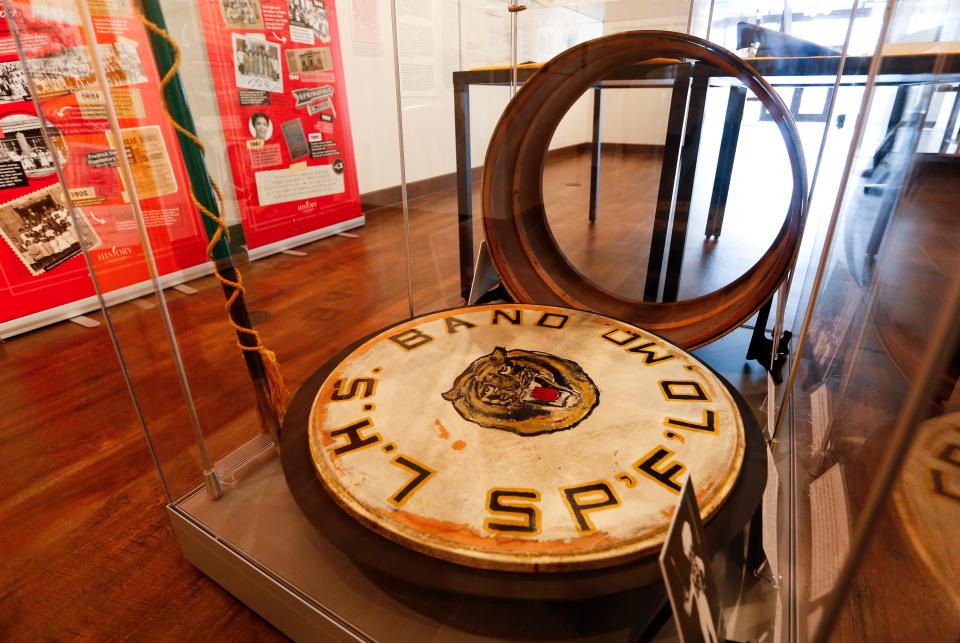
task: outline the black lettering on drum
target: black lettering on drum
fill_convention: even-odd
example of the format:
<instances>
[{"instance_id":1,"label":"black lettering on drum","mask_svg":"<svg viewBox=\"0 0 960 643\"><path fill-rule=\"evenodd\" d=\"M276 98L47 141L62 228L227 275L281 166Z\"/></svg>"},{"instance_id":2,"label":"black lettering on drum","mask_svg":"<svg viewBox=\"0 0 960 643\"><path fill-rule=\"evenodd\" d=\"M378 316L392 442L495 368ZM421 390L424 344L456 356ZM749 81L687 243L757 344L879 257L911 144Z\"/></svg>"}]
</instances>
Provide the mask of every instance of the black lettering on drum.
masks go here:
<instances>
[{"instance_id":1,"label":"black lettering on drum","mask_svg":"<svg viewBox=\"0 0 960 643\"><path fill-rule=\"evenodd\" d=\"M679 478L688 468L679 461L668 462L669 458L676 454L664 446L657 446L633 464L633 468L649 479L675 494L679 494L681 487Z\"/></svg>"},{"instance_id":2,"label":"black lettering on drum","mask_svg":"<svg viewBox=\"0 0 960 643\"><path fill-rule=\"evenodd\" d=\"M560 488L564 499L574 520L577 530L582 534L593 533L596 529L589 514L594 511L619 507L621 502L610 485L603 481L598 481L580 485Z\"/></svg>"},{"instance_id":3,"label":"black lettering on drum","mask_svg":"<svg viewBox=\"0 0 960 643\"><path fill-rule=\"evenodd\" d=\"M331 396L331 401L345 401L355 399L359 394L363 400L374 395L376 390L377 379L373 378L357 378L349 381L349 389L345 392L342 391L345 380L341 379L336 380L334 384Z\"/></svg>"},{"instance_id":4,"label":"black lettering on drum","mask_svg":"<svg viewBox=\"0 0 960 643\"><path fill-rule=\"evenodd\" d=\"M375 433L365 436L361 434L361 431L374 426L373 420L366 418L342 428L330 431L329 436L335 439L346 437L346 443L332 449L333 457L337 457L348 453L370 447L380 442L381 438L379 434Z\"/></svg>"},{"instance_id":5,"label":"black lettering on drum","mask_svg":"<svg viewBox=\"0 0 960 643\"><path fill-rule=\"evenodd\" d=\"M388 339L396 344L405 350L409 351L413 350L433 341L433 337L424 333L418 329L410 329L388 337Z\"/></svg>"},{"instance_id":6,"label":"black lettering on drum","mask_svg":"<svg viewBox=\"0 0 960 643\"><path fill-rule=\"evenodd\" d=\"M516 535L534 535L539 534L541 529L540 510L535 504L541 500L540 492L534 489L492 488L487 492L487 510L497 518L484 518L484 529L496 533L508 533Z\"/></svg>"}]
</instances>

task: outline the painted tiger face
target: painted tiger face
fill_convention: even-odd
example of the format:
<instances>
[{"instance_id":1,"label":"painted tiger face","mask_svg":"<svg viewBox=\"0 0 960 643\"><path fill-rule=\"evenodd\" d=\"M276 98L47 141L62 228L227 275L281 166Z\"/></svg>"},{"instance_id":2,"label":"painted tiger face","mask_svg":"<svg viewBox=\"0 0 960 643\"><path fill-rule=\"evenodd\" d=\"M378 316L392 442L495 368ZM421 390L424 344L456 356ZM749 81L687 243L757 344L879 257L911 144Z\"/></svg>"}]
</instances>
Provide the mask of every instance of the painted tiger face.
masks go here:
<instances>
[{"instance_id":1,"label":"painted tiger face","mask_svg":"<svg viewBox=\"0 0 960 643\"><path fill-rule=\"evenodd\" d=\"M573 428L588 416L599 402L599 390L576 362L545 353L521 350L509 350L497 346L491 353L474 361L456 379L451 389L442 394L464 419L484 427L506 430L526 437Z\"/></svg>"}]
</instances>

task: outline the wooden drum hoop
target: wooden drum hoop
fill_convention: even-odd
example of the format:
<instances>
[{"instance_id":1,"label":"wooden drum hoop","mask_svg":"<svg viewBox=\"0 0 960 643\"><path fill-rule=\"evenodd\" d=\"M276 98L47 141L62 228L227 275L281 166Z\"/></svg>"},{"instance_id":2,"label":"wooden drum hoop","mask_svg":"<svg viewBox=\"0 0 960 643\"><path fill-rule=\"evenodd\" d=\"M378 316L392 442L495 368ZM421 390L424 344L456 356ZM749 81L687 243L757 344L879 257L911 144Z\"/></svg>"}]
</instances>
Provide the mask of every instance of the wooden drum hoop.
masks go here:
<instances>
[{"instance_id":1,"label":"wooden drum hoop","mask_svg":"<svg viewBox=\"0 0 960 643\"><path fill-rule=\"evenodd\" d=\"M582 43L558 55L530 77L508 105L492 135L485 162L482 196L485 237L503 284L517 302L581 308L622 320L659 333L682 348L693 349L718 339L751 317L769 298L786 277L795 260L803 229L807 196L806 168L799 136L788 108L769 84L750 65L722 47L691 35L662 31L634 31L607 36ZM736 78L756 95L778 126L785 142L791 167L793 189L787 216L772 244L756 264L731 283L707 295L678 302L646 302L623 297L592 283L567 259L550 230L543 202L543 167L548 146L561 119L587 89L627 65L661 57L700 60Z\"/></svg>"}]
</instances>

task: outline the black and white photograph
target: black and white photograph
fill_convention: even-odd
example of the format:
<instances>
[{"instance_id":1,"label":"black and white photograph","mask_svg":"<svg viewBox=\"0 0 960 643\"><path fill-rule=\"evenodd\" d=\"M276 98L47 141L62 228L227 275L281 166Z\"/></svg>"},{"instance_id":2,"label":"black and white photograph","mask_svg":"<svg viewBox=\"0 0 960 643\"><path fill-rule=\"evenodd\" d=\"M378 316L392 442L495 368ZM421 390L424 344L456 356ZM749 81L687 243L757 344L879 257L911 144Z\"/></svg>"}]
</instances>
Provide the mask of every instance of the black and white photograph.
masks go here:
<instances>
[{"instance_id":1,"label":"black and white photograph","mask_svg":"<svg viewBox=\"0 0 960 643\"><path fill-rule=\"evenodd\" d=\"M236 79L236 84L240 88L265 91L275 93L282 93L283 85L281 74L280 45L260 38L237 34L232 34L233 53Z\"/></svg>"},{"instance_id":2,"label":"black and white photograph","mask_svg":"<svg viewBox=\"0 0 960 643\"><path fill-rule=\"evenodd\" d=\"M0 162L15 162L20 164L25 175L31 179L48 176L55 171L54 160L45 143L41 123L37 117L24 114L12 114L0 117ZM67 161L62 137L54 133L50 133L61 164Z\"/></svg>"},{"instance_id":3,"label":"black and white photograph","mask_svg":"<svg viewBox=\"0 0 960 643\"><path fill-rule=\"evenodd\" d=\"M51 95L69 93L84 89L97 88L97 81L93 66L85 47L67 48L56 54L40 58L30 59L29 64L35 86L39 95ZM108 83L111 87L144 83L148 80L141 63L136 44L129 42L119 42L98 45Z\"/></svg>"},{"instance_id":4,"label":"black and white photograph","mask_svg":"<svg viewBox=\"0 0 960 643\"><path fill-rule=\"evenodd\" d=\"M659 562L671 604L679 637L682 643L717 643L722 641L721 608L715 582L709 566L710 556L705 546L699 510L689 475L680 493L679 503L661 552Z\"/></svg>"},{"instance_id":5,"label":"black and white photograph","mask_svg":"<svg viewBox=\"0 0 960 643\"><path fill-rule=\"evenodd\" d=\"M137 49L137 44L130 42L117 42L108 44L102 44L98 46L108 82L112 87L126 85L143 83L147 81ZM148 50L147 55L151 55Z\"/></svg>"},{"instance_id":6,"label":"black and white photograph","mask_svg":"<svg viewBox=\"0 0 960 643\"><path fill-rule=\"evenodd\" d=\"M19 61L0 62L0 103L30 100L30 95L28 83L22 65Z\"/></svg>"},{"instance_id":7,"label":"black and white photograph","mask_svg":"<svg viewBox=\"0 0 960 643\"><path fill-rule=\"evenodd\" d=\"M308 145L302 124L299 118L296 118L281 124L284 139L292 161L308 154Z\"/></svg>"},{"instance_id":8,"label":"black and white photograph","mask_svg":"<svg viewBox=\"0 0 960 643\"><path fill-rule=\"evenodd\" d=\"M311 30L315 39L325 42L330 42L329 22L326 9L323 0L287 0L291 27L298 27Z\"/></svg>"},{"instance_id":9,"label":"black and white photograph","mask_svg":"<svg viewBox=\"0 0 960 643\"><path fill-rule=\"evenodd\" d=\"M60 185L53 185L0 206L0 233L33 276L37 276L49 271L81 252L80 236L74 226ZM83 236L90 250L100 245L100 240L81 212L77 210Z\"/></svg>"},{"instance_id":10,"label":"black and white photograph","mask_svg":"<svg viewBox=\"0 0 960 643\"><path fill-rule=\"evenodd\" d=\"M270 139L273 135L273 125L272 121L266 113L258 111L252 114L248 123L248 128L254 139L265 141Z\"/></svg>"},{"instance_id":11,"label":"black and white photograph","mask_svg":"<svg viewBox=\"0 0 960 643\"><path fill-rule=\"evenodd\" d=\"M259 0L220 0L220 5L224 23L227 28L238 29L263 29L263 23L260 4Z\"/></svg>"},{"instance_id":12,"label":"black and white photograph","mask_svg":"<svg viewBox=\"0 0 960 643\"><path fill-rule=\"evenodd\" d=\"M333 69L332 58L329 47L309 47L305 48L300 48L286 49L285 54L287 61L289 73L294 74L309 72L331 71Z\"/></svg>"}]
</instances>

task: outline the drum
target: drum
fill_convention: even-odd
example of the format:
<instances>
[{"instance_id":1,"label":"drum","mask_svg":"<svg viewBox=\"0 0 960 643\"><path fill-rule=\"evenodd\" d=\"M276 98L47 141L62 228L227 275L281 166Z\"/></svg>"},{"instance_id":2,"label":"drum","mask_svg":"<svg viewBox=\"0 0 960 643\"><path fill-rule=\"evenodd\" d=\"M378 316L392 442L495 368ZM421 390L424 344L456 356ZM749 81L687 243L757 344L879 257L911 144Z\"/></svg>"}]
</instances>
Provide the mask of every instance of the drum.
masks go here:
<instances>
[{"instance_id":1,"label":"drum","mask_svg":"<svg viewBox=\"0 0 960 643\"><path fill-rule=\"evenodd\" d=\"M454 309L410 319L362 340L326 365L299 393L284 428L283 464L295 496L322 532L328 532L337 506L357 526L392 544L384 550L416 567L463 570L461 577L491 580L498 576L621 578L604 592L656 581L655 562L685 478L691 476L708 532L717 519L718 544L741 529L758 503L764 472L760 430L737 393L705 364L661 337L603 315L558 307L514 304ZM338 544L348 550L360 548L360 541L341 534ZM410 580L429 583L444 575L415 574ZM305 494L325 494L322 510Z\"/></svg>"}]
</instances>

